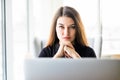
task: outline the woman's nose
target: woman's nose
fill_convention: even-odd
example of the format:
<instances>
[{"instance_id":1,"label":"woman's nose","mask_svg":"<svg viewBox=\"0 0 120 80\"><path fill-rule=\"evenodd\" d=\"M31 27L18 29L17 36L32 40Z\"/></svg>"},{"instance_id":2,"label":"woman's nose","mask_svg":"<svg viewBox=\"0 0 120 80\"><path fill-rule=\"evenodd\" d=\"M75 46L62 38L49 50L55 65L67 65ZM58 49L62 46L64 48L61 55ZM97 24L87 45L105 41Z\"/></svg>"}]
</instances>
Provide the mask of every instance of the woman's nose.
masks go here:
<instances>
[{"instance_id":1,"label":"woman's nose","mask_svg":"<svg viewBox=\"0 0 120 80\"><path fill-rule=\"evenodd\" d=\"M69 30L70 29L66 28L64 30L64 35L67 36L69 35Z\"/></svg>"}]
</instances>

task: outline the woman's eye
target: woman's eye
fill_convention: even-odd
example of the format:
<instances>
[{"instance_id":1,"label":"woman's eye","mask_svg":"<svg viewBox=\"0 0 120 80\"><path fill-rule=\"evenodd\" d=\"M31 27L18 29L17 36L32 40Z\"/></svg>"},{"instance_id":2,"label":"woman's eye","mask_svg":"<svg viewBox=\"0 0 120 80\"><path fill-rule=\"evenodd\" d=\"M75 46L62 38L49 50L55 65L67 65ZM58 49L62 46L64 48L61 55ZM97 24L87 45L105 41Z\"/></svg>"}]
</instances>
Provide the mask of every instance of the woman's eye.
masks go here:
<instances>
[{"instance_id":1,"label":"woman's eye","mask_svg":"<svg viewBox=\"0 0 120 80\"><path fill-rule=\"evenodd\" d=\"M59 26L59 28L63 29L64 27L63 26Z\"/></svg>"},{"instance_id":2,"label":"woman's eye","mask_svg":"<svg viewBox=\"0 0 120 80\"><path fill-rule=\"evenodd\" d=\"M70 28L75 29L75 25L71 25Z\"/></svg>"}]
</instances>

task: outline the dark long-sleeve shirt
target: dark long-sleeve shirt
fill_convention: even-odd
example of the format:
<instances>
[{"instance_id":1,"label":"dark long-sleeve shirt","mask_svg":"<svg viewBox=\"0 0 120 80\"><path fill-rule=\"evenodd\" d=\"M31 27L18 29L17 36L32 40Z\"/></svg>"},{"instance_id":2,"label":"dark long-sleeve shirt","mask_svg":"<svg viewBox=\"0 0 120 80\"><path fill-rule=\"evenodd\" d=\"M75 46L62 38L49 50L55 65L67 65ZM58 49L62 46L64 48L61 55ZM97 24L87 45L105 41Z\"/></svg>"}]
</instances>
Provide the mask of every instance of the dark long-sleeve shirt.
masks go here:
<instances>
[{"instance_id":1,"label":"dark long-sleeve shirt","mask_svg":"<svg viewBox=\"0 0 120 80\"><path fill-rule=\"evenodd\" d=\"M96 57L94 50L90 47L86 46L82 46L78 44L74 44L76 45L73 45L75 49L76 52L82 57ZM53 57L57 52L59 48L59 44L54 44L54 45L43 48L39 55L39 57Z\"/></svg>"}]
</instances>

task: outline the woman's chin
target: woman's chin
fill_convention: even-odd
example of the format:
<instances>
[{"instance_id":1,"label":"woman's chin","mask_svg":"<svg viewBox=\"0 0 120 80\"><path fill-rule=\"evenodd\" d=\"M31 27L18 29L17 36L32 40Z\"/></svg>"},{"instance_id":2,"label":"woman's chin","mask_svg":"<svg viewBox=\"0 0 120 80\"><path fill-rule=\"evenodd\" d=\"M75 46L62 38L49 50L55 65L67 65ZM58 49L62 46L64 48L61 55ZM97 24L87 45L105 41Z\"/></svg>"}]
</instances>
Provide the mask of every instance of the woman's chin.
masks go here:
<instances>
[{"instance_id":1,"label":"woman's chin","mask_svg":"<svg viewBox=\"0 0 120 80\"><path fill-rule=\"evenodd\" d=\"M64 44L68 44L72 42L69 40L62 40L62 41Z\"/></svg>"}]
</instances>

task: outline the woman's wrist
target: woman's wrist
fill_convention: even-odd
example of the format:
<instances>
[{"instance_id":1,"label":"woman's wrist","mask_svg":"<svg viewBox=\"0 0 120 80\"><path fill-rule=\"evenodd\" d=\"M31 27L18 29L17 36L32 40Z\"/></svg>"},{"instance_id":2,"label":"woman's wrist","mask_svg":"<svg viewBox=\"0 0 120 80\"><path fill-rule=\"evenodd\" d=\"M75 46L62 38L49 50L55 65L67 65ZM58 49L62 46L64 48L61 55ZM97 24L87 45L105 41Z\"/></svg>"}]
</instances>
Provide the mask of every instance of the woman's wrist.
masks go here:
<instances>
[{"instance_id":1,"label":"woman's wrist","mask_svg":"<svg viewBox=\"0 0 120 80\"><path fill-rule=\"evenodd\" d=\"M63 51L64 53L63 48L63 46L60 46L57 52L54 56L53 58L59 58L63 56Z\"/></svg>"},{"instance_id":2,"label":"woman's wrist","mask_svg":"<svg viewBox=\"0 0 120 80\"><path fill-rule=\"evenodd\" d=\"M68 54L73 58L80 58L80 55L72 48L65 46L64 49L67 53Z\"/></svg>"}]
</instances>

